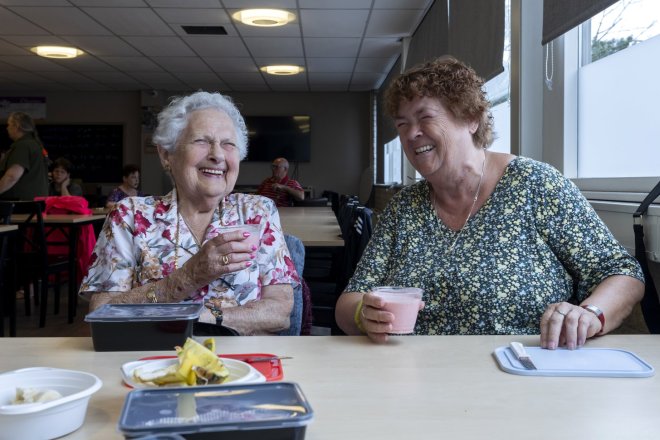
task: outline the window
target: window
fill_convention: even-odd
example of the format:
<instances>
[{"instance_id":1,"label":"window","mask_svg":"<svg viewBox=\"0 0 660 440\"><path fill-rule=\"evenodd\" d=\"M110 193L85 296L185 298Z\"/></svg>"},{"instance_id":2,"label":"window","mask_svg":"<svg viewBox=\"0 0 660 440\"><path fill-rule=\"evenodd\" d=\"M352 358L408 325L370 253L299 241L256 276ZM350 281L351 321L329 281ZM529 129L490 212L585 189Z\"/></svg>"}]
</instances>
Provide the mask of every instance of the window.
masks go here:
<instances>
[{"instance_id":1,"label":"window","mask_svg":"<svg viewBox=\"0 0 660 440\"><path fill-rule=\"evenodd\" d=\"M402 150L400 141L398 137L395 137L394 139L384 145L384 184L398 184L402 183Z\"/></svg>"},{"instance_id":2,"label":"window","mask_svg":"<svg viewBox=\"0 0 660 440\"><path fill-rule=\"evenodd\" d=\"M611 178L659 176L660 142L657 135L657 126L660 119L657 103L660 99L660 4L655 0L622 0L595 16L582 27L580 44L582 65L578 73L577 103L578 107L577 172L579 178Z\"/></svg>"},{"instance_id":3,"label":"window","mask_svg":"<svg viewBox=\"0 0 660 440\"><path fill-rule=\"evenodd\" d=\"M494 125L495 139L490 148L491 151L510 153L511 149L511 138L510 134L511 124L510 79L511 57L511 29L510 22L511 0L505 0L505 37L503 55L503 63L504 71L487 82L484 87L488 97L491 102L491 112L494 119Z\"/></svg>"}]
</instances>

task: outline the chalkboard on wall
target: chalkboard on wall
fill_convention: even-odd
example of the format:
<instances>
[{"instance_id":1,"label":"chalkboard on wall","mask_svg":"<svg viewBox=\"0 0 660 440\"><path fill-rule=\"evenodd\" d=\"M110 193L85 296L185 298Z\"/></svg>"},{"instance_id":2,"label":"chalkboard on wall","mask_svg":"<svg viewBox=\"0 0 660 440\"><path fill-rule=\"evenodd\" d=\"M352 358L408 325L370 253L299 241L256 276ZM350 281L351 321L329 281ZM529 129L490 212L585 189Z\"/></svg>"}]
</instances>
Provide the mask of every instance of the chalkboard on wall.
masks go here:
<instances>
[{"instance_id":1,"label":"chalkboard on wall","mask_svg":"<svg viewBox=\"0 0 660 440\"><path fill-rule=\"evenodd\" d=\"M40 124L36 128L52 161L63 156L75 165L71 177L81 179L85 183L121 182L121 172L123 164L123 125L117 124L97 124L62 125Z\"/></svg>"}]
</instances>

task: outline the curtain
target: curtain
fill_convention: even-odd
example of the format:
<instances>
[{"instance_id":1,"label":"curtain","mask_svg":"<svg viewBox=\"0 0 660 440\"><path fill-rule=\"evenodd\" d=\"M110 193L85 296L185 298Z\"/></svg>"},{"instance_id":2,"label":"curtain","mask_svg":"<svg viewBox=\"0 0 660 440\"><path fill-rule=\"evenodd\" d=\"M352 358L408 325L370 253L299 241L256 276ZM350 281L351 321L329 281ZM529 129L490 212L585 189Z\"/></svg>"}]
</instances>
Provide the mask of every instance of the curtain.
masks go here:
<instances>
[{"instance_id":1,"label":"curtain","mask_svg":"<svg viewBox=\"0 0 660 440\"><path fill-rule=\"evenodd\" d=\"M505 10L505 0L450 0L449 12L448 53L458 59L468 64L486 81L494 77L503 71L502 63L504 44Z\"/></svg>"},{"instance_id":2,"label":"curtain","mask_svg":"<svg viewBox=\"0 0 660 440\"><path fill-rule=\"evenodd\" d=\"M619 0L544 0L543 7L543 29L542 46L558 37L597 14L618 1Z\"/></svg>"}]
</instances>

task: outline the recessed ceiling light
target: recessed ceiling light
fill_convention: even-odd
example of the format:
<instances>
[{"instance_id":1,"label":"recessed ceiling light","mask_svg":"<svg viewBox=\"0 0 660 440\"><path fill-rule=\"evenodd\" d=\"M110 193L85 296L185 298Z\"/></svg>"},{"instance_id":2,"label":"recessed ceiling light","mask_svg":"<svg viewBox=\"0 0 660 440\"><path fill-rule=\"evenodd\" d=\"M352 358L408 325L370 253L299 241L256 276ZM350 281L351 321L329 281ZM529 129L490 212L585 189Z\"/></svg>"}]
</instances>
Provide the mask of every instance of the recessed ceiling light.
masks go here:
<instances>
[{"instance_id":1,"label":"recessed ceiling light","mask_svg":"<svg viewBox=\"0 0 660 440\"><path fill-rule=\"evenodd\" d=\"M294 14L284 10L270 9L245 9L232 14L233 18L247 25L256 26L267 27L282 26L294 20L295 16Z\"/></svg>"},{"instance_id":2,"label":"recessed ceiling light","mask_svg":"<svg viewBox=\"0 0 660 440\"><path fill-rule=\"evenodd\" d=\"M304 68L300 66L292 65L272 65L268 66L261 67L261 70L269 74L274 75L294 75L303 72Z\"/></svg>"},{"instance_id":3,"label":"recessed ceiling light","mask_svg":"<svg viewBox=\"0 0 660 440\"><path fill-rule=\"evenodd\" d=\"M31 50L40 56L49 58L66 59L70 58L74 58L80 55L84 54L84 52L76 48L71 47L53 46L39 46L31 48Z\"/></svg>"}]
</instances>

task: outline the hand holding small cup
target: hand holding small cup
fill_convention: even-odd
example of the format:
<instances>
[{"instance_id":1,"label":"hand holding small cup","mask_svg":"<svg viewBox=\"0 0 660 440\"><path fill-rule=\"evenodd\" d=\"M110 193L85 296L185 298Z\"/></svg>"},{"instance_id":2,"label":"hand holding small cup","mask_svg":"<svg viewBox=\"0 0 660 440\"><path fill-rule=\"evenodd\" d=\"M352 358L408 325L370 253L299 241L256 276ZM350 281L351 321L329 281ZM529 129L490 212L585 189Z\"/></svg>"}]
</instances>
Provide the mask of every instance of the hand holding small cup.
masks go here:
<instances>
[{"instance_id":1,"label":"hand holding small cup","mask_svg":"<svg viewBox=\"0 0 660 440\"><path fill-rule=\"evenodd\" d=\"M371 339L377 342L386 342L389 335L400 335L413 333L418 313L424 306L422 299L423 290L413 287L402 287L380 286L363 296L363 304L360 317L366 332Z\"/></svg>"}]
</instances>

